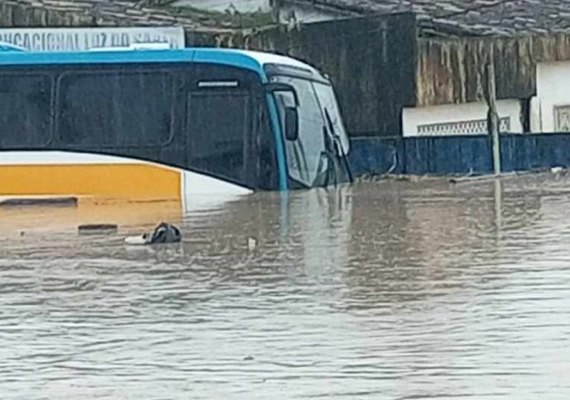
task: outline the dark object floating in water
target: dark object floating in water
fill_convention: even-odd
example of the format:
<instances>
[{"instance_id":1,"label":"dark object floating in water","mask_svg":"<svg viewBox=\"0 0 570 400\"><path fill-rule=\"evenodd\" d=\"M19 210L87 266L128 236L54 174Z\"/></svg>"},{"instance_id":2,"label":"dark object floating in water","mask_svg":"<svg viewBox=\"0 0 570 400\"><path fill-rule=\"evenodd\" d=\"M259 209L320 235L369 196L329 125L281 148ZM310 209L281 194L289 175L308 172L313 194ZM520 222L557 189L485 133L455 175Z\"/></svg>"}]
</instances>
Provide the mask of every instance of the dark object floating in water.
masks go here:
<instances>
[{"instance_id":1,"label":"dark object floating in water","mask_svg":"<svg viewBox=\"0 0 570 400\"><path fill-rule=\"evenodd\" d=\"M78 227L78 231L81 233L99 233L103 231L107 232L108 231L116 232L118 229L118 225L114 224L83 224Z\"/></svg>"},{"instance_id":2,"label":"dark object floating in water","mask_svg":"<svg viewBox=\"0 0 570 400\"><path fill-rule=\"evenodd\" d=\"M146 233L142 235L137 236L133 236L125 238L125 242L129 244L140 245L155 244L172 243L181 242L181 233L179 229L175 226L164 222L162 222L150 233Z\"/></svg>"},{"instance_id":3,"label":"dark object floating in water","mask_svg":"<svg viewBox=\"0 0 570 400\"><path fill-rule=\"evenodd\" d=\"M78 201L76 197L39 197L37 198L11 198L0 200L0 206L7 207L41 206L77 206Z\"/></svg>"}]
</instances>

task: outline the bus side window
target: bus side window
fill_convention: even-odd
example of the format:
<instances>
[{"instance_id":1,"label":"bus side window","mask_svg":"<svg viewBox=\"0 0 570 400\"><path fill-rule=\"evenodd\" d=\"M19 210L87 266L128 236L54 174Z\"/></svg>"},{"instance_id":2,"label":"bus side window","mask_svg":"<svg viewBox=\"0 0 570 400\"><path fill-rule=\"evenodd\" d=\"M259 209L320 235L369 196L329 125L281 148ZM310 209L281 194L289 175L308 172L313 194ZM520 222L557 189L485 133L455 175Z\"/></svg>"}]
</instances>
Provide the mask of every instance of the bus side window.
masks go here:
<instances>
[{"instance_id":1,"label":"bus side window","mask_svg":"<svg viewBox=\"0 0 570 400\"><path fill-rule=\"evenodd\" d=\"M141 147L153 147L158 149L170 140L172 129L172 108L174 99L173 79L170 74L158 71L152 72L142 70L129 72L113 71L90 71L65 73L59 78L58 127L58 136L65 145L76 147L120 147L124 146Z\"/></svg>"},{"instance_id":2,"label":"bus side window","mask_svg":"<svg viewBox=\"0 0 570 400\"><path fill-rule=\"evenodd\" d=\"M231 90L204 90L190 93L188 99L187 126L188 162L190 167L211 175L227 179L236 183L247 184L246 165L246 159L247 143L252 130L251 115L251 97L247 91L237 89Z\"/></svg>"},{"instance_id":3,"label":"bus side window","mask_svg":"<svg viewBox=\"0 0 570 400\"><path fill-rule=\"evenodd\" d=\"M23 148L47 145L51 139L51 103L52 89L51 78L46 76L21 74L15 75L0 75L0 133L0 148Z\"/></svg>"}]
</instances>

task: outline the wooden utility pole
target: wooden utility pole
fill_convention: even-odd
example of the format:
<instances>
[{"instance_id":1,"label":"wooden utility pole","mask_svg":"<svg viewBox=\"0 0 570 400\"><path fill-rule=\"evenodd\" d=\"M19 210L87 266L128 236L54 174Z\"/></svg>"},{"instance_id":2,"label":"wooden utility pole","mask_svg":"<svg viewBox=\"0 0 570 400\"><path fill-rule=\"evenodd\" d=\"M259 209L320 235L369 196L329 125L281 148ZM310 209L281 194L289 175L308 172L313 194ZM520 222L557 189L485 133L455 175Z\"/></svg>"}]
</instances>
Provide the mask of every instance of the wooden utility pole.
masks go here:
<instances>
[{"instance_id":1,"label":"wooden utility pole","mask_svg":"<svg viewBox=\"0 0 570 400\"><path fill-rule=\"evenodd\" d=\"M487 87L488 119L487 117L488 127L488 132L492 139L493 164L495 175L500 175L501 171L501 158L499 131L499 118L496 106L496 88L494 64L493 49L490 49L490 53L489 60L486 67Z\"/></svg>"}]
</instances>

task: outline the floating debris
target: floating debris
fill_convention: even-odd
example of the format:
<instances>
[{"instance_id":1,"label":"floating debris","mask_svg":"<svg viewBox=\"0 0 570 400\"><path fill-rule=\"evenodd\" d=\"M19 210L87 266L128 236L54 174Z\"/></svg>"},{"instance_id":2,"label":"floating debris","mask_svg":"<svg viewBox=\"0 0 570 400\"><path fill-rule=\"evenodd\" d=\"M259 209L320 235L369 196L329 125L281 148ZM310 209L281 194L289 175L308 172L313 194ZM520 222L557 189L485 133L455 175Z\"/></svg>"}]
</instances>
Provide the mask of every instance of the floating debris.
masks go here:
<instances>
[{"instance_id":1,"label":"floating debris","mask_svg":"<svg viewBox=\"0 0 570 400\"><path fill-rule=\"evenodd\" d=\"M181 241L181 233L179 229L174 225L162 222L150 233L145 233L141 235L127 237L125 240L126 244L139 245L159 244L170 243L175 243Z\"/></svg>"},{"instance_id":2,"label":"floating debris","mask_svg":"<svg viewBox=\"0 0 570 400\"><path fill-rule=\"evenodd\" d=\"M248 237L248 250L251 251L255 250L255 249L257 246L257 240L254 238L250 237L249 239Z\"/></svg>"}]
</instances>

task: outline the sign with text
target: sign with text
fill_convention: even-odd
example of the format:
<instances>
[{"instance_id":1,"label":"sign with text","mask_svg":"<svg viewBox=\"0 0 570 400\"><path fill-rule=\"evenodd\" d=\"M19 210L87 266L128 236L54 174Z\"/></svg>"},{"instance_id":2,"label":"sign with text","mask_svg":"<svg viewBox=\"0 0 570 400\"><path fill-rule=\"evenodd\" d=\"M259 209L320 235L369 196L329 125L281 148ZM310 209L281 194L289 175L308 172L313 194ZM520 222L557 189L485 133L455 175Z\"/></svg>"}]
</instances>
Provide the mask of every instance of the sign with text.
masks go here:
<instances>
[{"instance_id":1,"label":"sign with text","mask_svg":"<svg viewBox=\"0 0 570 400\"><path fill-rule=\"evenodd\" d=\"M137 27L135 28L19 28L0 29L0 42L8 43L32 51L80 51L99 48L128 47L137 43L168 44L170 49L185 48L184 29L181 27Z\"/></svg>"}]
</instances>

